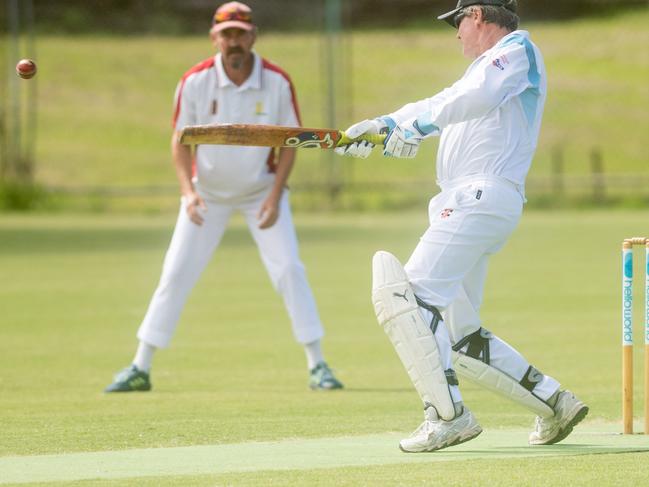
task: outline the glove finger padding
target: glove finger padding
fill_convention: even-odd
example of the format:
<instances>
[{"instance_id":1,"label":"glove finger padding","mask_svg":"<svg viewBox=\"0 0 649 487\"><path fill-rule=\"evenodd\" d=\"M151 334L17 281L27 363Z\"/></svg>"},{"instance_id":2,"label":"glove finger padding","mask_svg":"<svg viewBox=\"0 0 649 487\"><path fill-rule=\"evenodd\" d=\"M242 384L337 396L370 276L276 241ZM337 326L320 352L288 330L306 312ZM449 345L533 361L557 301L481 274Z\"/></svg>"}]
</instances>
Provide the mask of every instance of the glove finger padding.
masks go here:
<instances>
[{"instance_id":1,"label":"glove finger padding","mask_svg":"<svg viewBox=\"0 0 649 487\"><path fill-rule=\"evenodd\" d=\"M334 150L337 154L342 155L360 158L367 158L370 154L375 145L365 141L358 141L360 142L355 142L346 146L336 148Z\"/></svg>"},{"instance_id":2,"label":"glove finger padding","mask_svg":"<svg viewBox=\"0 0 649 487\"><path fill-rule=\"evenodd\" d=\"M345 134L349 139L354 139L363 135L373 135L386 132L389 128L394 126L394 122L388 117L383 117L375 119L367 119L352 125L345 130ZM367 158L376 145L367 141L356 141L347 145L336 148L335 151L337 154L361 158Z\"/></svg>"}]
</instances>

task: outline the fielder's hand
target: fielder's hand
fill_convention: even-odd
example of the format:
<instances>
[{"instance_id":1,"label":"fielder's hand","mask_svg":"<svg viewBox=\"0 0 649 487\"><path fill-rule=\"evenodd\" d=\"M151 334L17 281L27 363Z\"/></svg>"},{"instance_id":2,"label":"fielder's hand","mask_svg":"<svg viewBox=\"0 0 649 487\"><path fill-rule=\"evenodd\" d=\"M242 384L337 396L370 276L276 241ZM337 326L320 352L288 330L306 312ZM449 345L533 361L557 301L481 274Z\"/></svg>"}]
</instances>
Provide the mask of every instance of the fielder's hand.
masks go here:
<instances>
[{"instance_id":1,"label":"fielder's hand","mask_svg":"<svg viewBox=\"0 0 649 487\"><path fill-rule=\"evenodd\" d=\"M204 220L202 213L207 212L207 207L204 201L198 194L194 192L186 195L182 198L185 205L185 209L191 221L196 224L200 226L203 224Z\"/></svg>"},{"instance_id":2,"label":"fielder's hand","mask_svg":"<svg viewBox=\"0 0 649 487\"><path fill-rule=\"evenodd\" d=\"M387 117L383 117L371 120L366 119L349 127L345 132L348 137L353 139L362 135L373 135L381 133L387 133L390 128L390 125L394 126L394 122ZM361 141L333 149L337 154L361 158L367 158L370 154L375 145L366 141Z\"/></svg>"},{"instance_id":3,"label":"fielder's hand","mask_svg":"<svg viewBox=\"0 0 649 487\"><path fill-rule=\"evenodd\" d=\"M266 229L272 227L276 223L279 216L279 203L276 198L270 196L263 202L261 206L257 216L258 220L258 227L261 229Z\"/></svg>"},{"instance_id":4,"label":"fielder's hand","mask_svg":"<svg viewBox=\"0 0 649 487\"><path fill-rule=\"evenodd\" d=\"M383 155L401 158L414 158L418 152L419 146L422 141L425 134L418 126L417 121L402 123L391 130L386 139Z\"/></svg>"}]
</instances>

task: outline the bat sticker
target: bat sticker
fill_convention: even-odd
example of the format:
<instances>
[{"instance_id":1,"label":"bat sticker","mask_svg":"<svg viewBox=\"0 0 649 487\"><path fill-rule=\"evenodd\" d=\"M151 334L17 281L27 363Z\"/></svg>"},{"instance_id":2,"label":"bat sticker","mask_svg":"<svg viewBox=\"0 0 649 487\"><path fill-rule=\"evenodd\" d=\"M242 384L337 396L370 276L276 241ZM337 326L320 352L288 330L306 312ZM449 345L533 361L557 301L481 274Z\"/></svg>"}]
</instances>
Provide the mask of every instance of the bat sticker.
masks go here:
<instances>
[{"instance_id":1,"label":"bat sticker","mask_svg":"<svg viewBox=\"0 0 649 487\"><path fill-rule=\"evenodd\" d=\"M329 149L335 147L335 143L330 133L325 132L323 138L322 135L315 132L305 132L292 137L287 138L284 143L285 146L299 148L324 148Z\"/></svg>"}]
</instances>

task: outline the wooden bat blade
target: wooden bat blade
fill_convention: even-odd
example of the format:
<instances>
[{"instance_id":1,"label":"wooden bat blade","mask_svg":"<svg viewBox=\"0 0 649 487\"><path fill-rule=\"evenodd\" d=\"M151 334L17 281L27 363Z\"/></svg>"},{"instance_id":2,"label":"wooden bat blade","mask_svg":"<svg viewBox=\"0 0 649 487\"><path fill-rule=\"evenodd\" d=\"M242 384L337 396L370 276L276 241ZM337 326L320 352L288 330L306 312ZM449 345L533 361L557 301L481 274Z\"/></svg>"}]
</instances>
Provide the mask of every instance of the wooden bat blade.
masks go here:
<instances>
[{"instance_id":1,"label":"wooden bat blade","mask_svg":"<svg viewBox=\"0 0 649 487\"><path fill-rule=\"evenodd\" d=\"M335 148L343 135L341 131L334 129L316 129L268 125L242 124L216 124L212 125L198 125L185 127L181 132L180 143L188 145L201 144L275 147L315 148L328 149Z\"/></svg>"}]
</instances>

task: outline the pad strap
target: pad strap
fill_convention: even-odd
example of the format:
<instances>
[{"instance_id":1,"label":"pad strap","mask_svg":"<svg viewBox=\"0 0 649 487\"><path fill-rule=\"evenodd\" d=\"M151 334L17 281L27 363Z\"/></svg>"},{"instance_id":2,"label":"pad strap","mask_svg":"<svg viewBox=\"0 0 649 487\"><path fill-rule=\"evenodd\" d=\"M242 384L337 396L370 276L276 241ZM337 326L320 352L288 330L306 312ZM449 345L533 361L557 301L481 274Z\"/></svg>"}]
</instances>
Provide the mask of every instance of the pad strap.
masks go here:
<instances>
[{"instance_id":1,"label":"pad strap","mask_svg":"<svg viewBox=\"0 0 649 487\"><path fill-rule=\"evenodd\" d=\"M440 322L443 321L442 315L436 307L429 304L424 301L415 294L415 298L417 305L431 312L433 316L429 325L430 329L434 335L436 331ZM458 386L459 382L455 371L451 368L444 371L446 377L447 383L451 386Z\"/></svg>"},{"instance_id":2,"label":"pad strap","mask_svg":"<svg viewBox=\"0 0 649 487\"><path fill-rule=\"evenodd\" d=\"M490 361L489 341L492 337L492 333L481 327L475 332L466 336L460 340L452 347L454 351L458 352L468 344L466 355L477 360L482 360L485 364L489 365Z\"/></svg>"},{"instance_id":3,"label":"pad strap","mask_svg":"<svg viewBox=\"0 0 649 487\"><path fill-rule=\"evenodd\" d=\"M532 392L536 385L542 381L544 374L537 369L530 365L528 369L519 383L522 386L529 391Z\"/></svg>"},{"instance_id":4,"label":"pad strap","mask_svg":"<svg viewBox=\"0 0 649 487\"><path fill-rule=\"evenodd\" d=\"M429 327L434 335L441 320L442 322L442 318L441 314L437 308L425 302L415 294L416 303L421 307L429 311L433 314L433 319L432 317Z\"/></svg>"},{"instance_id":5,"label":"pad strap","mask_svg":"<svg viewBox=\"0 0 649 487\"><path fill-rule=\"evenodd\" d=\"M459 381L456 374L455 370L451 368L444 371L447 381L450 386L457 386L459 385Z\"/></svg>"}]
</instances>

